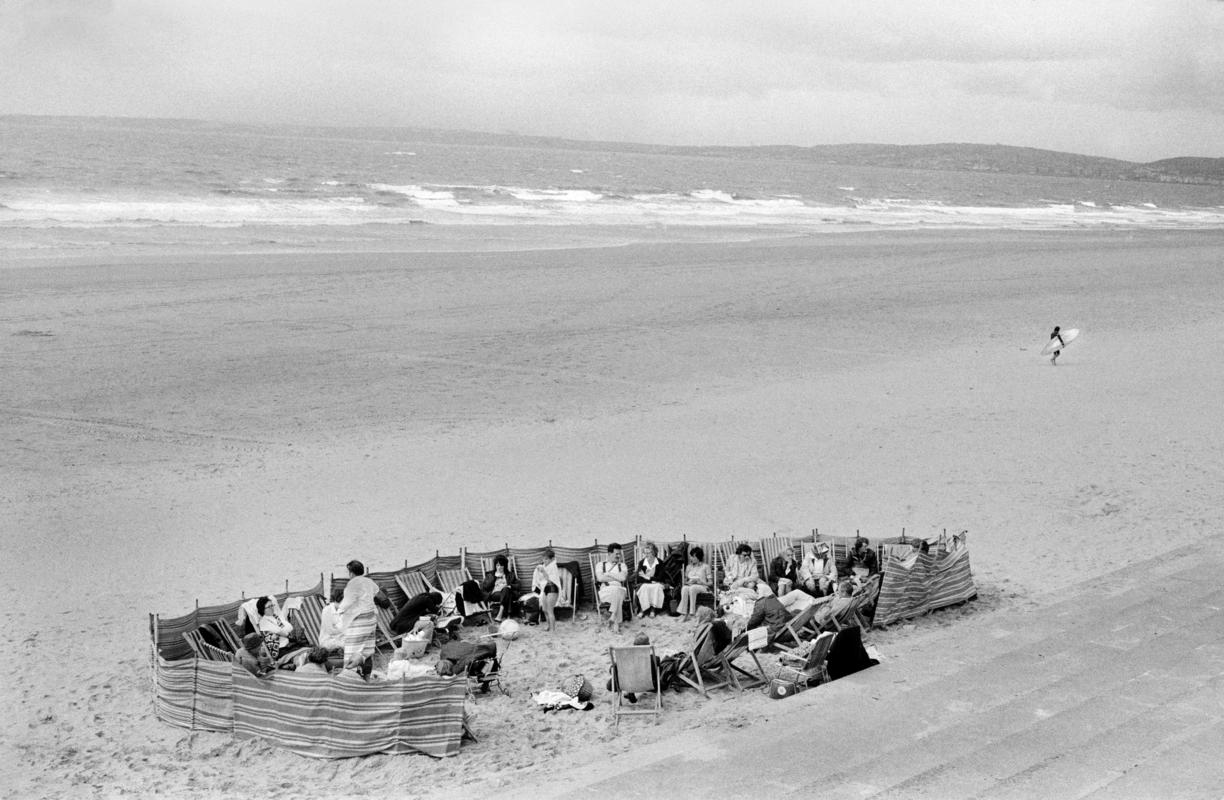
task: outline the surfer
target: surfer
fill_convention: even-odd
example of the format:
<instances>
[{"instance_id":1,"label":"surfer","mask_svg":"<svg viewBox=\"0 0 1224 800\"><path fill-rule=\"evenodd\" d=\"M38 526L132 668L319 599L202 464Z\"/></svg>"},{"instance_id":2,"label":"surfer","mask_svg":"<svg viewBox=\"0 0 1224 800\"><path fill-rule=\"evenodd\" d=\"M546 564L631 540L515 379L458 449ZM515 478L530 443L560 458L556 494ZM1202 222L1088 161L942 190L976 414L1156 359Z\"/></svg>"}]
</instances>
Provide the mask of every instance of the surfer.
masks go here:
<instances>
[{"instance_id":1,"label":"surfer","mask_svg":"<svg viewBox=\"0 0 1224 800\"><path fill-rule=\"evenodd\" d=\"M1060 326L1055 326L1050 337L1050 341L1057 339L1060 346L1060 349L1055 349L1051 357L1051 363L1056 366L1056 361L1061 351L1061 347L1066 345L1060 333Z\"/></svg>"}]
</instances>

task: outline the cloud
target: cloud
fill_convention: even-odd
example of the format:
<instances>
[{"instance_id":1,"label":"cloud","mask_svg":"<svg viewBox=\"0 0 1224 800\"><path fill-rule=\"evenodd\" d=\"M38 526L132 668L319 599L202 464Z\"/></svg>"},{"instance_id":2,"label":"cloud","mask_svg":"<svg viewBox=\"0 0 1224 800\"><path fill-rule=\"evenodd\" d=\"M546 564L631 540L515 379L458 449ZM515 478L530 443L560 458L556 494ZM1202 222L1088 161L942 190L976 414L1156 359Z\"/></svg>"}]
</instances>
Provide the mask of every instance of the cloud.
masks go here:
<instances>
[{"instance_id":1,"label":"cloud","mask_svg":"<svg viewBox=\"0 0 1224 800\"><path fill-rule=\"evenodd\" d=\"M675 0L666 4L541 0L525 4L494 2L335 3L322 0L216 0L201 4L152 0L0 0L0 112L198 117L267 122L424 125L670 142L774 142L979 140L1010 128L1014 139L1079 126L1085 148L1103 140L1094 120L1159 119L1170 129L1182 120L1224 118L1224 2L1203 0L1036 2L943 0L939 3L778 0L763 5L719 0Z\"/></svg>"}]
</instances>

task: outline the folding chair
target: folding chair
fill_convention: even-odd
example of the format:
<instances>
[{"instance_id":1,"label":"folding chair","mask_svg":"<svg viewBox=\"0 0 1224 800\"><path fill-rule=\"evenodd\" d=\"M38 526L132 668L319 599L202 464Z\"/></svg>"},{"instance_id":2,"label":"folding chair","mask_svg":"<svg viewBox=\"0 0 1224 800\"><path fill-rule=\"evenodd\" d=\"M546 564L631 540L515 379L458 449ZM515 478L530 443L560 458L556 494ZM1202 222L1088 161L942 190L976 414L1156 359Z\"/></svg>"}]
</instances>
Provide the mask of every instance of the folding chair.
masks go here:
<instances>
[{"instance_id":1,"label":"folding chair","mask_svg":"<svg viewBox=\"0 0 1224 800\"><path fill-rule=\"evenodd\" d=\"M569 610L571 614L571 620L576 620L577 616L576 611L577 600L575 596L576 592L575 576L566 569L559 569L560 582L558 599L554 607L554 611L563 610Z\"/></svg>"},{"instance_id":2,"label":"folding chair","mask_svg":"<svg viewBox=\"0 0 1224 800\"><path fill-rule=\"evenodd\" d=\"M206 659L219 662L233 662L235 658L234 654L206 642L201 642L202 651L207 654Z\"/></svg>"},{"instance_id":3,"label":"folding chair","mask_svg":"<svg viewBox=\"0 0 1224 800\"><path fill-rule=\"evenodd\" d=\"M302 598L299 608L292 613L294 626L302 632L312 647L319 647L319 634L321 626L321 613L324 605L322 596L316 595L310 595Z\"/></svg>"},{"instance_id":4,"label":"folding chair","mask_svg":"<svg viewBox=\"0 0 1224 800\"><path fill-rule=\"evenodd\" d=\"M242 648L241 638L233 624L229 619L224 618L216 621L209 626L218 632L233 653L237 653Z\"/></svg>"},{"instance_id":5,"label":"folding chair","mask_svg":"<svg viewBox=\"0 0 1224 800\"><path fill-rule=\"evenodd\" d=\"M718 672L722 665L718 658L719 654L715 654L705 661L700 661L699 656L706 643L712 629L707 627L704 632L699 634L690 651L683 653L682 658L677 670L677 677L686 684L696 689L708 699L710 690L721 688L731 685L729 680Z\"/></svg>"},{"instance_id":6,"label":"folding chair","mask_svg":"<svg viewBox=\"0 0 1224 800\"><path fill-rule=\"evenodd\" d=\"M399 646L406 633L397 634L392 631L391 626L396 613L393 609L376 606L376 631L375 644L376 650L386 645L393 649Z\"/></svg>"},{"instance_id":7,"label":"folding chair","mask_svg":"<svg viewBox=\"0 0 1224 800\"><path fill-rule=\"evenodd\" d=\"M207 644L199 630L183 631L182 636L190 648L195 657L202 660L212 660L210 656L204 649Z\"/></svg>"},{"instance_id":8,"label":"folding chair","mask_svg":"<svg viewBox=\"0 0 1224 800\"><path fill-rule=\"evenodd\" d=\"M434 588L420 572L396 572L395 581L404 593L407 600L427 592L437 592L441 594L441 590Z\"/></svg>"},{"instance_id":9,"label":"folding chair","mask_svg":"<svg viewBox=\"0 0 1224 800\"><path fill-rule=\"evenodd\" d=\"M622 647L609 647L612 670L612 696L614 727L618 727L620 717L628 715L660 715L662 710L658 663L652 644ZM623 703L624 695L653 693L654 703L626 707Z\"/></svg>"},{"instance_id":10,"label":"folding chair","mask_svg":"<svg viewBox=\"0 0 1224 800\"><path fill-rule=\"evenodd\" d=\"M441 592L444 596L459 594L464 583L473 579L466 568L447 570L439 570L437 574L438 583ZM489 614L489 606L483 602L470 602L464 599L464 619Z\"/></svg>"},{"instance_id":11,"label":"folding chair","mask_svg":"<svg viewBox=\"0 0 1224 800\"><path fill-rule=\"evenodd\" d=\"M604 609L608 608L610 614L610 604L600 600L599 591L603 584L597 578L599 565L606 560L606 553L593 552L588 554L592 572L592 601L596 612L600 617L601 625L605 620L603 616ZM624 585L626 596L623 602L624 607L623 620L627 622L632 619L633 611L632 597L633 592L627 579ZM632 574L633 569L631 565L626 564L627 577Z\"/></svg>"},{"instance_id":12,"label":"folding chair","mask_svg":"<svg viewBox=\"0 0 1224 800\"><path fill-rule=\"evenodd\" d=\"M789 681L806 687L811 685L814 680L817 685L830 681L826 663L829 650L836 636L834 632L824 632L811 641L806 653L784 653L780 655L780 663L775 678Z\"/></svg>"},{"instance_id":13,"label":"folding chair","mask_svg":"<svg viewBox=\"0 0 1224 800\"><path fill-rule=\"evenodd\" d=\"M717 657L718 666L713 672L727 680L736 690L741 692L745 689L767 684L768 680L765 676L759 660L754 650L749 647L750 631L744 631ZM752 659L755 670L744 668L735 663L737 659L746 654Z\"/></svg>"},{"instance_id":14,"label":"folding chair","mask_svg":"<svg viewBox=\"0 0 1224 800\"><path fill-rule=\"evenodd\" d=\"M785 652L792 652L802 647L806 639L811 635L817 633L814 623L814 618L821 607L828 602L828 598L821 598L788 620L783 630L775 639L773 644ZM791 641L790 645L786 644L787 638Z\"/></svg>"}]
</instances>

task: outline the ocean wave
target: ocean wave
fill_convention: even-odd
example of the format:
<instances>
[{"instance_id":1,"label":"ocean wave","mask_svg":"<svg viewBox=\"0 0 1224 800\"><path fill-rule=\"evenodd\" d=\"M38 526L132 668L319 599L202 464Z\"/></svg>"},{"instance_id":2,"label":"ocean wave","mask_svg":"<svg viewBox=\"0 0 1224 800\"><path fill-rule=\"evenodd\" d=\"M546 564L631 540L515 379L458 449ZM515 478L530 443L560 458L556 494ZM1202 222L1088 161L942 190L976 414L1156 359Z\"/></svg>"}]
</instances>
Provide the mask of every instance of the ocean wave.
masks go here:
<instances>
[{"instance_id":1,"label":"ocean wave","mask_svg":"<svg viewBox=\"0 0 1224 800\"><path fill-rule=\"evenodd\" d=\"M1179 228L1220 227L1224 222L1224 207L1161 208L1152 203L1117 205L1091 200L1055 201L1040 199L1025 205L972 205L908 197L846 197L842 203L821 202L795 194L753 196L714 188L624 193L587 188L376 183L357 184L338 180L312 182L308 191L285 190L269 194L267 186L216 189L204 195L144 197L110 196L96 192L56 195L41 191L24 196L7 191L0 206L0 226L9 228L278 225L295 226L427 223L450 225L485 224L739 226L793 226L804 230L835 226L963 228L1045 228L1107 226Z\"/></svg>"}]
</instances>

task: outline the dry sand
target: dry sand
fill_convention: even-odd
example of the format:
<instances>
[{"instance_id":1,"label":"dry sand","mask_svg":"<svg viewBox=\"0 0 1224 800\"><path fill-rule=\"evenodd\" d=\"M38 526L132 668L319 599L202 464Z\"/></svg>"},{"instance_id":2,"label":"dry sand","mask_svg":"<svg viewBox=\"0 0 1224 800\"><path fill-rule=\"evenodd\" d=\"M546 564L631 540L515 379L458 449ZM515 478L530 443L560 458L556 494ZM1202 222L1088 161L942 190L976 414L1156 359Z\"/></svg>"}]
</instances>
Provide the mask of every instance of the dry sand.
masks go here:
<instances>
[{"instance_id":1,"label":"dry sand","mask_svg":"<svg viewBox=\"0 0 1224 800\"><path fill-rule=\"evenodd\" d=\"M515 642L507 662L512 697L479 699L476 744L453 760L393 756L318 763L221 734L191 733L156 722L151 709L147 612L178 615L194 606L310 583L354 556L381 570L456 550L651 537L713 539L821 532L877 536L968 529L979 602L872 636L887 658L902 659L909 639L936 635L959 615L1021 604L1221 529L1224 234L1175 232L896 232L750 240L625 242L620 232L428 232L328 251L261 244L7 251L0 269L3 578L11 597L0 616L20 656L0 688L0 788L16 796L153 794L298 796L306 784L327 796L433 793L463 781L513 782L554 763L579 764L692 727L745 725L771 713L765 697L669 695L665 720L614 735L602 691L595 712L541 716L528 694L580 671L602 686L609 636L580 621ZM1054 323L1085 330L1055 368L1036 354ZM670 619L629 626L648 630L664 653L682 643L685 631Z\"/></svg>"}]
</instances>

